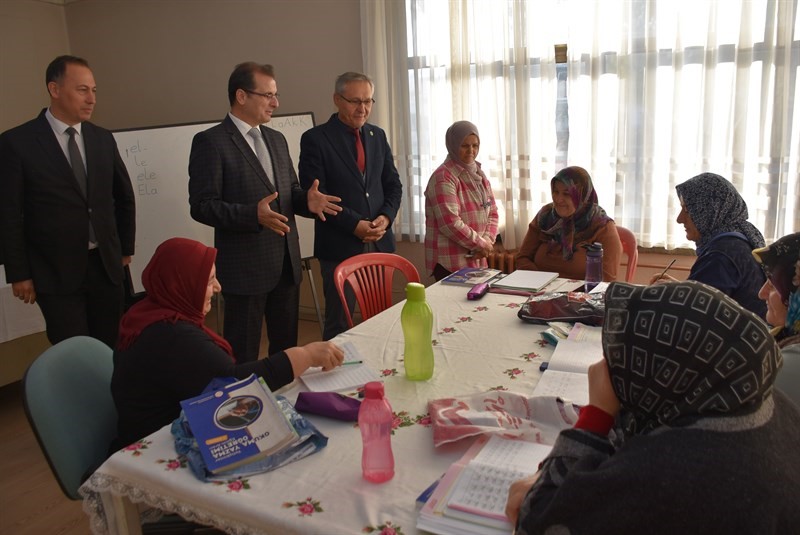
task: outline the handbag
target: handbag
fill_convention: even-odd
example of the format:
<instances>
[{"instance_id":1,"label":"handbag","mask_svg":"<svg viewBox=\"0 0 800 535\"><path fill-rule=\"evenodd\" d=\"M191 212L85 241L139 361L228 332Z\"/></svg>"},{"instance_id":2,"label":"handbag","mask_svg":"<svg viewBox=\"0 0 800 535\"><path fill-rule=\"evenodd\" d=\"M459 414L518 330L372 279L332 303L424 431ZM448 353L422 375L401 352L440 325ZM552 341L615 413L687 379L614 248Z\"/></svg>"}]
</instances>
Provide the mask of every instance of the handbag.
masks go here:
<instances>
[{"instance_id":1,"label":"handbag","mask_svg":"<svg viewBox=\"0 0 800 535\"><path fill-rule=\"evenodd\" d=\"M550 322L578 322L595 326L602 326L604 317L604 293L568 292L552 292L539 295L531 295L518 311L518 317L524 321L535 324L546 324Z\"/></svg>"}]
</instances>

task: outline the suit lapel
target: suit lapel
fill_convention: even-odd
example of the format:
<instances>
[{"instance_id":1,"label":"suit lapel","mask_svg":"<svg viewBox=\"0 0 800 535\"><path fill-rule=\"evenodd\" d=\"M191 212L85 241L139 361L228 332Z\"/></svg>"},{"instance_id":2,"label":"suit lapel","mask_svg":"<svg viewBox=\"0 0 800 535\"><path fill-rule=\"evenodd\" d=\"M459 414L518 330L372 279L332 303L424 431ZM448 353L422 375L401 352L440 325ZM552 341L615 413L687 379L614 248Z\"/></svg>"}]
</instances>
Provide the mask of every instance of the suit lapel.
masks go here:
<instances>
[{"instance_id":1,"label":"suit lapel","mask_svg":"<svg viewBox=\"0 0 800 535\"><path fill-rule=\"evenodd\" d=\"M98 144L99 140L94 129L86 123L83 123L81 131L82 133L86 158L87 180L87 197L91 196L95 189L95 185L98 178L98 171L100 152Z\"/></svg>"},{"instance_id":2,"label":"suit lapel","mask_svg":"<svg viewBox=\"0 0 800 535\"><path fill-rule=\"evenodd\" d=\"M352 136L348 139L348 133L344 136L339 135L335 130L336 126L332 125L332 128L325 132L326 137L328 138L331 144L335 149L336 154L340 157L344 166L349 170L363 187L365 180L358 168L353 152L353 145L355 142ZM369 167L369 163L370 159L367 156L367 170ZM365 146L365 154L368 155L366 144Z\"/></svg>"},{"instance_id":3,"label":"suit lapel","mask_svg":"<svg viewBox=\"0 0 800 535\"><path fill-rule=\"evenodd\" d=\"M271 184L267 177L265 172L249 143L245 140L241 133L231 119L226 116L225 121L226 129L230 135L232 142L241 153L244 158L253 169L259 178L265 185L270 193L274 192L275 188Z\"/></svg>"}]
</instances>

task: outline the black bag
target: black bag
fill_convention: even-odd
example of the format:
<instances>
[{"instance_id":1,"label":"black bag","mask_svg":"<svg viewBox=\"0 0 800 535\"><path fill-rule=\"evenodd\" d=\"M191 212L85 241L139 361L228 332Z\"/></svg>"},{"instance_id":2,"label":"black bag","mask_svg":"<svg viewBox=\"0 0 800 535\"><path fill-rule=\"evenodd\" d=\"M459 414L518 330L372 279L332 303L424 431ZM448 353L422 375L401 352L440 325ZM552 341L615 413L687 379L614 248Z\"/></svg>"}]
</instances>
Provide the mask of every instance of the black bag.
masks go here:
<instances>
[{"instance_id":1,"label":"black bag","mask_svg":"<svg viewBox=\"0 0 800 535\"><path fill-rule=\"evenodd\" d=\"M568 292L551 292L538 295L531 295L518 311L518 317L524 321L536 324L545 324L556 321L565 322L578 322L595 326L602 326L604 317L604 293Z\"/></svg>"},{"instance_id":2,"label":"black bag","mask_svg":"<svg viewBox=\"0 0 800 535\"><path fill-rule=\"evenodd\" d=\"M135 304L146 296L146 292L135 292L129 265L124 265L124 279L123 283L124 291L124 311L126 312Z\"/></svg>"}]
</instances>

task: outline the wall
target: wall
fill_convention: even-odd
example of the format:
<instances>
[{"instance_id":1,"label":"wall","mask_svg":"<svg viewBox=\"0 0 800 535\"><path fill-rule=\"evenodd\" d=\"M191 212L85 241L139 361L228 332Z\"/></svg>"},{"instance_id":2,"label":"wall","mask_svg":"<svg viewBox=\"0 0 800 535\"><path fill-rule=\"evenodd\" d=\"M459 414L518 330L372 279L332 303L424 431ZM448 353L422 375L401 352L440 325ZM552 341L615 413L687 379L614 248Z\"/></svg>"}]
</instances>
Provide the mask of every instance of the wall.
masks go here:
<instances>
[{"instance_id":1,"label":"wall","mask_svg":"<svg viewBox=\"0 0 800 535\"><path fill-rule=\"evenodd\" d=\"M1 0L0 5L0 103L0 132L33 118L49 102L44 75L46 66L55 57L68 51L68 38L63 6L53 4L28 0Z\"/></svg>"}]
</instances>

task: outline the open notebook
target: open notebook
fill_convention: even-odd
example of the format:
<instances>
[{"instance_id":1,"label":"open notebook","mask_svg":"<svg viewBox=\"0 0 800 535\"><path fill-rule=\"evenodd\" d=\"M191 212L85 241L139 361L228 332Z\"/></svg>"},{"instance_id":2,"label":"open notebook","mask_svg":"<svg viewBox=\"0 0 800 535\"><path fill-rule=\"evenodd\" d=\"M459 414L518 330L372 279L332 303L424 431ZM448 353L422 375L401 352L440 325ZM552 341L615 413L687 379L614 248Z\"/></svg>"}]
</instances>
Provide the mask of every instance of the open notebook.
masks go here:
<instances>
[{"instance_id":1,"label":"open notebook","mask_svg":"<svg viewBox=\"0 0 800 535\"><path fill-rule=\"evenodd\" d=\"M348 342L341 345L345 355L344 364L334 370L324 371L317 369L306 371L300 378L310 391L320 392L339 391L360 387L368 382L381 380L377 372L364 363L363 357L352 343Z\"/></svg>"}]
</instances>

